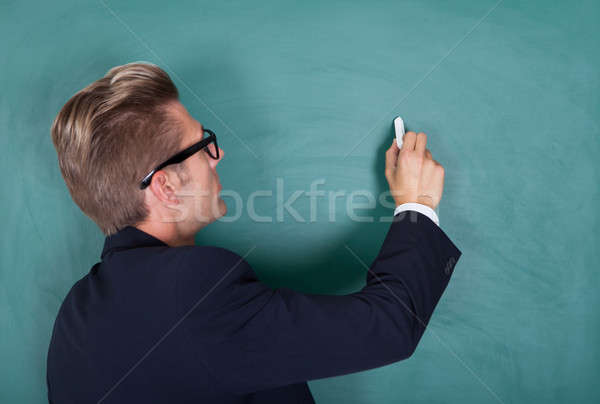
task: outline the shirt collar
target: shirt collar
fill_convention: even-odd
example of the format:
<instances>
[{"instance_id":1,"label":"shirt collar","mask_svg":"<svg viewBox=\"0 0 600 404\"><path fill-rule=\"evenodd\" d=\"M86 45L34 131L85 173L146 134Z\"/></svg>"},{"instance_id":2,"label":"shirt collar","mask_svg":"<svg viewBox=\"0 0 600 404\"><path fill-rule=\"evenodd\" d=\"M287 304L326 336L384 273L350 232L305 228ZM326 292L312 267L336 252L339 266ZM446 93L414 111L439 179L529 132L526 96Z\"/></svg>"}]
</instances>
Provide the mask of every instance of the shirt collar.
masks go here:
<instances>
[{"instance_id":1,"label":"shirt collar","mask_svg":"<svg viewBox=\"0 0 600 404\"><path fill-rule=\"evenodd\" d=\"M161 246L168 246L167 244L155 237L133 226L127 226L116 233L106 237L103 250L101 256L101 260L110 253L117 251L140 247Z\"/></svg>"}]
</instances>

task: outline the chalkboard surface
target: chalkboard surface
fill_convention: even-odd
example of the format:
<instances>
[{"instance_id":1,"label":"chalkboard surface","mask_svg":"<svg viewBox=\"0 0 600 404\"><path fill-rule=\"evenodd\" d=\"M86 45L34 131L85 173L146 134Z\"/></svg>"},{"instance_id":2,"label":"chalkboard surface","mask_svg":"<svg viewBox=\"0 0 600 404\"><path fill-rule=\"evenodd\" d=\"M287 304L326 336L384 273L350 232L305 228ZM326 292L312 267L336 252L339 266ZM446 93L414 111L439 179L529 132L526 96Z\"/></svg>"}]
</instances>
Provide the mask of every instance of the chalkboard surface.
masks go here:
<instances>
[{"instance_id":1,"label":"chalkboard surface","mask_svg":"<svg viewBox=\"0 0 600 404\"><path fill-rule=\"evenodd\" d=\"M464 254L413 358L386 367L308 383L318 403L443 403L600 402L600 315L599 217L600 93L599 71L600 3L596 1L411 1L366 2L316 1L180 1L0 2L1 85L0 110L2 192L0 272L0 402L45 403L45 360L52 326L59 306L69 288L99 260L104 236L71 200L61 176L48 130L54 117L69 97L116 65L141 60L157 63L172 76L190 113L216 133L226 154L219 171L230 213L198 234L197 243L226 247L246 257L264 282L312 293L348 294L364 285L365 272L383 240L393 208L368 201L386 191L383 150L393 141L392 119L401 114L408 129L427 132L433 156L447 168L445 192L439 210L441 226ZM349 194L360 190L366 207L350 217L345 209ZM277 194L286 201L297 191L303 191L291 206L302 220L286 210L276 217ZM265 191L254 199L253 212L272 221L258 221L248 211L248 197L257 190ZM314 182L323 193L312 206L307 193Z\"/></svg>"}]
</instances>

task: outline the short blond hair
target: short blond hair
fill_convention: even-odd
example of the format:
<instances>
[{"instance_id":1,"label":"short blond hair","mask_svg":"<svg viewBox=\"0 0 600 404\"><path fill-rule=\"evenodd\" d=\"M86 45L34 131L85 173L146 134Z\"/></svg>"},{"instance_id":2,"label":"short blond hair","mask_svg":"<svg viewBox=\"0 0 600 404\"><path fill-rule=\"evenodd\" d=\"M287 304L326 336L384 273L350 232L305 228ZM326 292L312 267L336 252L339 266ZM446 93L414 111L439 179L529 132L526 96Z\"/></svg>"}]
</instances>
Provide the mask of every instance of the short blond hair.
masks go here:
<instances>
[{"instance_id":1,"label":"short blond hair","mask_svg":"<svg viewBox=\"0 0 600 404\"><path fill-rule=\"evenodd\" d=\"M146 219L149 213L144 201L144 191L139 188L140 181L152 168L168 158L179 150L183 136L180 123L166 110L169 103L178 101L178 90L166 72L154 64L137 62L114 67L103 77L79 91L62 107L51 127L51 136L58 155L59 166L72 198L84 213L97 223L104 234L111 235L127 225L134 225Z\"/></svg>"}]
</instances>

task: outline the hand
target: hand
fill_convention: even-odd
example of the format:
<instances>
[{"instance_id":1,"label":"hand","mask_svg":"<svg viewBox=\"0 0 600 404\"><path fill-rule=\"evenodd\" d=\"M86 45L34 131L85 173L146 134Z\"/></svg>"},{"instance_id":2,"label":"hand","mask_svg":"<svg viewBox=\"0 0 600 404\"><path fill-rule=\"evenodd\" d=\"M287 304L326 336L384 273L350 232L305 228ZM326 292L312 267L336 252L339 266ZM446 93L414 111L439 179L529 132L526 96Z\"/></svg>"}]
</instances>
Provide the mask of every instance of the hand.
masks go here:
<instances>
[{"instance_id":1,"label":"hand","mask_svg":"<svg viewBox=\"0 0 600 404\"><path fill-rule=\"evenodd\" d=\"M437 161L433 160L431 153L426 147L427 138L425 133L406 132L403 138L403 144L400 150L395 139L390 147L386 152L386 164L385 175L390 187L390 191L397 205L411 202L423 204L435 209L441 200L444 181L444 168Z\"/></svg>"}]
</instances>

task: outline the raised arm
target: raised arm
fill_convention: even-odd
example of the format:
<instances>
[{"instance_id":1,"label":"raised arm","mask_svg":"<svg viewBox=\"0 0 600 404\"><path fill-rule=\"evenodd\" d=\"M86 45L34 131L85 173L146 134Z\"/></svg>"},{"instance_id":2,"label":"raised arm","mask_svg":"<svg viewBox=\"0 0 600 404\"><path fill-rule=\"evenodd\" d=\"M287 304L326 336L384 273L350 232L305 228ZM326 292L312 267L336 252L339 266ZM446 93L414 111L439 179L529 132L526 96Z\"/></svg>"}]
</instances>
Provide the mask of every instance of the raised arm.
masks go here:
<instances>
[{"instance_id":1,"label":"raised arm","mask_svg":"<svg viewBox=\"0 0 600 404\"><path fill-rule=\"evenodd\" d=\"M183 322L195 350L224 390L232 392L245 393L298 382L350 373L381 366L407 358L414 352L436 305L448 282L454 266L461 254L441 229L425 216L414 211L399 215L390 228L380 252L367 273L367 284L358 292L342 296L305 294L285 288L272 289L259 281L250 266L238 256L225 250L220 250L223 258L236 267L202 304ZM193 282L189 281L182 286L187 299L182 300L184 306L193 307Z\"/></svg>"}]
</instances>

